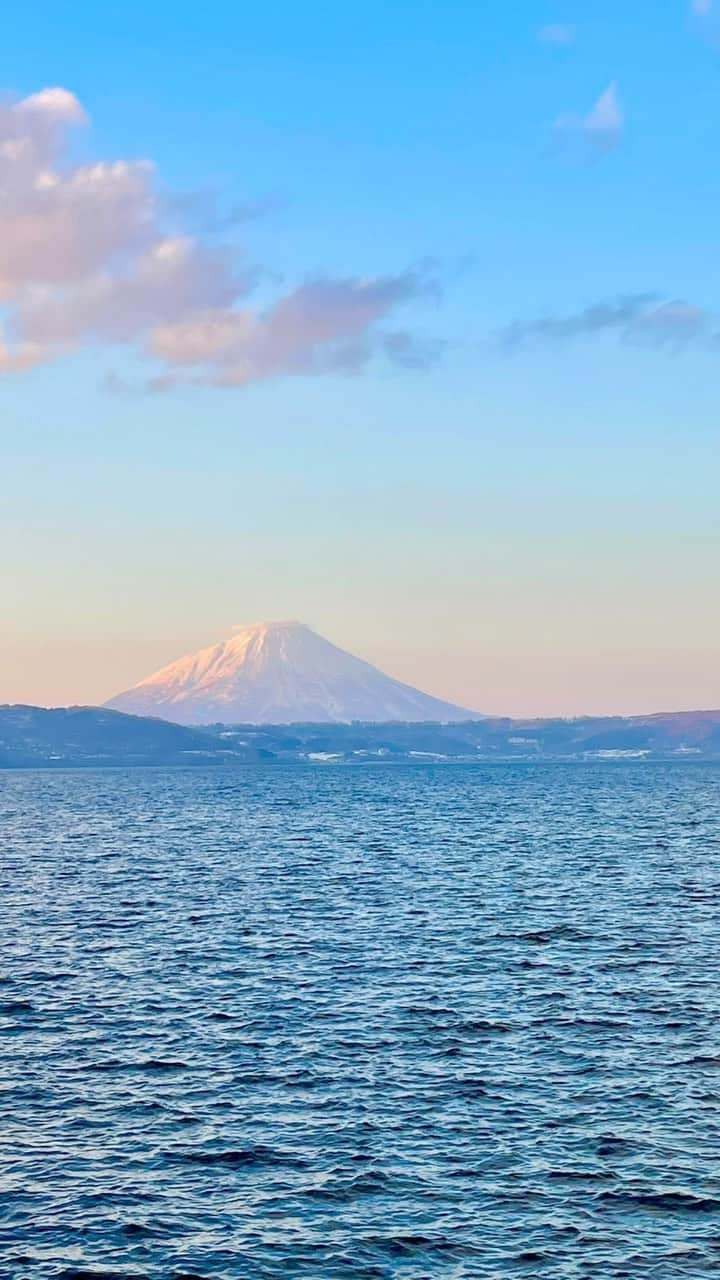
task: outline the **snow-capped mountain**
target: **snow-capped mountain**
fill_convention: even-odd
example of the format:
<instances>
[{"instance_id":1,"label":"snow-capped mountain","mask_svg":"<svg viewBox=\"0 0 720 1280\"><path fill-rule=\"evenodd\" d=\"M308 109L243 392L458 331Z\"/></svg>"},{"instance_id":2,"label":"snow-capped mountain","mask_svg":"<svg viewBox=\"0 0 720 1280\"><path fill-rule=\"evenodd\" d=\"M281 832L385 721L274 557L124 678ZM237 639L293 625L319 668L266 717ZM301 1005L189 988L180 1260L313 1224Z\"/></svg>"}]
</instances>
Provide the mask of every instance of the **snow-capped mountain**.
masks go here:
<instances>
[{"instance_id":1,"label":"snow-capped mountain","mask_svg":"<svg viewBox=\"0 0 720 1280\"><path fill-rule=\"evenodd\" d=\"M277 723L462 721L477 718L473 713L429 696L384 674L380 670L334 646L303 624L293 622L259 624L235 629L229 639L175 661L108 702L110 708L139 715L154 716L182 724L240 723L269 724Z\"/></svg>"}]
</instances>

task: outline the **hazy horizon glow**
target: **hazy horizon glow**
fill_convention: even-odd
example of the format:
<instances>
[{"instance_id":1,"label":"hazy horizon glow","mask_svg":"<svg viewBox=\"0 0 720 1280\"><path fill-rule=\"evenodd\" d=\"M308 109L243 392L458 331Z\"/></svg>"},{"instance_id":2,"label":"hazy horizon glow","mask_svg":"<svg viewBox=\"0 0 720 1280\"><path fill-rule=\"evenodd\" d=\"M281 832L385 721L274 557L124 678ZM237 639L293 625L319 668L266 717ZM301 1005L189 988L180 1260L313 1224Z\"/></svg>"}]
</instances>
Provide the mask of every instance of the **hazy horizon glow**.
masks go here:
<instances>
[{"instance_id":1,"label":"hazy horizon glow","mask_svg":"<svg viewBox=\"0 0 720 1280\"><path fill-rule=\"evenodd\" d=\"M369 0L361 14L276 1L252 13L223 2L179 25L169 4L128 3L100 14L85 0L61 0L39 25L30 10L8 12L0 72L0 375L3 396L0 702L99 703L182 654L217 641L239 622L294 617L396 677L481 713L522 715L639 713L720 706L717 392L720 298L712 281L720 178L711 163L720 101L718 5L684 0L673 6L572 1L560 8L533 0L487 12L455 0L443 7Z\"/></svg>"}]
</instances>

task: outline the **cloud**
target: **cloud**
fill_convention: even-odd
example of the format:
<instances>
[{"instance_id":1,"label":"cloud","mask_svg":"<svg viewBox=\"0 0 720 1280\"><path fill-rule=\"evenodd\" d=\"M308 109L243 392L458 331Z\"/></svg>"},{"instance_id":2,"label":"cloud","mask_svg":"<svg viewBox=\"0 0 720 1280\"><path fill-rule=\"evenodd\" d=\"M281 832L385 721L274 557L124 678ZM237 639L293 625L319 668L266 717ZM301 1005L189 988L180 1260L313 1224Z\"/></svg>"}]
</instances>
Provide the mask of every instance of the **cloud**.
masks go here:
<instances>
[{"instance_id":1,"label":"cloud","mask_svg":"<svg viewBox=\"0 0 720 1280\"><path fill-rule=\"evenodd\" d=\"M212 235L227 231L246 223L254 221L283 207L287 202L277 194L267 196L257 201L234 205L226 209L222 207L218 192L210 188L184 192L165 191L163 195L162 210L172 220L179 220L186 228L190 227L197 233Z\"/></svg>"},{"instance_id":2,"label":"cloud","mask_svg":"<svg viewBox=\"0 0 720 1280\"><path fill-rule=\"evenodd\" d=\"M238 386L280 376L362 371L376 356L404 367L425 367L434 349L416 342L410 334L385 325L403 303L433 295L432 269L426 266L370 279L315 277L288 289L262 307L249 300L257 284L272 277L245 259L238 249L207 238L260 211L250 205L218 215L213 195L171 198L161 189L154 166L146 160L116 160L73 166L66 161L69 132L88 123L78 98L64 88L49 88L22 100L0 103L0 298L6 329L0 336L0 374L24 371L95 343L125 345L162 367L152 384L165 387L184 380L209 385ZM204 221L203 233L187 231L187 222ZM114 391L125 388L110 374L105 384Z\"/></svg>"},{"instance_id":3,"label":"cloud","mask_svg":"<svg viewBox=\"0 0 720 1280\"><path fill-rule=\"evenodd\" d=\"M655 295L639 294L608 301L598 302L578 312L564 315L550 315L528 322L517 321L500 331L498 338L503 350L514 352L536 343L561 343L576 339L615 334L624 341L679 350L698 343L712 345L718 341L714 319L705 309L679 300L658 301Z\"/></svg>"},{"instance_id":4,"label":"cloud","mask_svg":"<svg viewBox=\"0 0 720 1280\"><path fill-rule=\"evenodd\" d=\"M567 141L579 143L592 154L599 155L605 154L616 148L621 142L624 129L624 116L618 94L617 82L612 82L600 96L586 116L562 115L556 122L556 130Z\"/></svg>"},{"instance_id":5,"label":"cloud","mask_svg":"<svg viewBox=\"0 0 720 1280\"><path fill-rule=\"evenodd\" d=\"M74 125L87 124L87 116L75 95L61 87L45 89L22 100L17 107L17 114L33 115L47 122L51 120Z\"/></svg>"},{"instance_id":6,"label":"cloud","mask_svg":"<svg viewBox=\"0 0 720 1280\"><path fill-rule=\"evenodd\" d=\"M574 44L577 32L575 25L560 23L553 23L541 28L538 34L538 38L541 43L564 47L568 47Z\"/></svg>"},{"instance_id":7,"label":"cloud","mask_svg":"<svg viewBox=\"0 0 720 1280\"><path fill-rule=\"evenodd\" d=\"M10 347L4 340L0 340L0 374L15 373L25 371L34 367L48 358L42 345L31 343L15 343Z\"/></svg>"},{"instance_id":8,"label":"cloud","mask_svg":"<svg viewBox=\"0 0 720 1280\"><path fill-rule=\"evenodd\" d=\"M243 309L215 308L155 328L150 335L151 353L169 365L193 369L195 381L225 386L239 386L280 375L304 375L331 372L359 373L379 350L394 363L416 367L428 363L419 353L424 349L407 334L375 334L375 325L401 303L432 292L434 282L420 267L393 277L336 280L320 278L307 282L275 302L263 312Z\"/></svg>"},{"instance_id":9,"label":"cloud","mask_svg":"<svg viewBox=\"0 0 720 1280\"><path fill-rule=\"evenodd\" d=\"M716 0L689 0L691 19L700 37L714 48L720 47L720 3Z\"/></svg>"},{"instance_id":10,"label":"cloud","mask_svg":"<svg viewBox=\"0 0 720 1280\"><path fill-rule=\"evenodd\" d=\"M130 263L115 270L100 270L67 282L61 290L32 289L16 302L15 313L16 329L23 338L49 344L70 342L79 345L91 341L130 342L142 339L151 326L213 307L229 306L251 288L252 275L244 276L234 269L232 255L226 250L204 246L188 238L161 239L132 257Z\"/></svg>"}]
</instances>

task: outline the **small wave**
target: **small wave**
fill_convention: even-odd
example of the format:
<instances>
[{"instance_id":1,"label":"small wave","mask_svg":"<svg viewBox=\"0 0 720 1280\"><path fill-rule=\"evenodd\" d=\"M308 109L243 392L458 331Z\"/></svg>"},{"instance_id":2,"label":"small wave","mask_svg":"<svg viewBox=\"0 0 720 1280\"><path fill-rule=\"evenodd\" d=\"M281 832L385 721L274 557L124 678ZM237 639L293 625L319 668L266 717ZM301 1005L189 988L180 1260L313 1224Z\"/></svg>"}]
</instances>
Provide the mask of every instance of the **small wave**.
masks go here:
<instances>
[{"instance_id":1,"label":"small wave","mask_svg":"<svg viewBox=\"0 0 720 1280\"><path fill-rule=\"evenodd\" d=\"M301 1192L306 1197L315 1200L321 1200L337 1203L348 1202L362 1197L387 1193L394 1181L391 1176L381 1171L372 1170L351 1179L328 1184L318 1187L311 1187Z\"/></svg>"},{"instance_id":2,"label":"small wave","mask_svg":"<svg viewBox=\"0 0 720 1280\"><path fill-rule=\"evenodd\" d=\"M60 1273L58 1280L146 1280L145 1273L111 1270L100 1270L93 1268L74 1268L70 1267Z\"/></svg>"},{"instance_id":3,"label":"small wave","mask_svg":"<svg viewBox=\"0 0 720 1280\"><path fill-rule=\"evenodd\" d=\"M597 1155L602 1158L622 1158L632 1156L637 1150L637 1143L625 1138L612 1135L607 1135L609 1136L598 1139L596 1149Z\"/></svg>"},{"instance_id":4,"label":"small wave","mask_svg":"<svg viewBox=\"0 0 720 1280\"><path fill-rule=\"evenodd\" d=\"M592 1170L572 1170L554 1169L549 1172L547 1176L549 1180L561 1182L572 1182L576 1181L581 1182L606 1181L611 1179L615 1176L611 1172Z\"/></svg>"},{"instance_id":5,"label":"small wave","mask_svg":"<svg viewBox=\"0 0 720 1280\"><path fill-rule=\"evenodd\" d=\"M548 945L554 942L562 941L579 942L591 940L592 935L584 932L572 926L563 924L513 933L504 933L495 935L494 941L519 941L540 946Z\"/></svg>"},{"instance_id":6,"label":"small wave","mask_svg":"<svg viewBox=\"0 0 720 1280\"><path fill-rule=\"evenodd\" d=\"M141 1223L131 1222L123 1224L120 1230L122 1235L129 1240L139 1239L143 1239L154 1236L158 1233L158 1229Z\"/></svg>"},{"instance_id":7,"label":"small wave","mask_svg":"<svg viewBox=\"0 0 720 1280\"><path fill-rule=\"evenodd\" d=\"M395 1257L411 1257L418 1254L459 1259L470 1256L475 1256L483 1252L479 1245L445 1236L434 1236L422 1234L399 1234L394 1236L363 1238L362 1244L381 1249L386 1253Z\"/></svg>"},{"instance_id":8,"label":"small wave","mask_svg":"<svg viewBox=\"0 0 720 1280\"><path fill-rule=\"evenodd\" d=\"M717 1213L720 1209L720 1200L714 1197L682 1192L637 1193L618 1191L608 1191L596 1196L597 1201L610 1205L667 1212L688 1213Z\"/></svg>"},{"instance_id":9,"label":"small wave","mask_svg":"<svg viewBox=\"0 0 720 1280\"><path fill-rule=\"evenodd\" d=\"M131 1072L158 1074L191 1070L190 1064L182 1060L162 1059L151 1058L146 1060L126 1061L118 1059L97 1060L83 1064L71 1069L76 1071L98 1073Z\"/></svg>"},{"instance_id":10,"label":"small wave","mask_svg":"<svg viewBox=\"0 0 720 1280\"><path fill-rule=\"evenodd\" d=\"M454 1092L464 1097L484 1097L488 1096L487 1082L484 1078L469 1077L465 1076L454 1082L452 1087Z\"/></svg>"},{"instance_id":11,"label":"small wave","mask_svg":"<svg viewBox=\"0 0 720 1280\"><path fill-rule=\"evenodd\" d=\"M171 1157L186 1163L209 1167L222 1167L231 1169L250 1168L257 1168L265 1166L279 1166L299 1168L307 1168L307 1162L295 1154L259 1144L245 1148L210 1151L188 1151L177 1153L171 1153Z\"/></svg>"},{"instance_id":12,"label":"small wave","mask_svg":"<svg viewBox=\"0 0 720 1280\"><path fill-rule=\"evenodd\" d=\"M453 1029L460 1034L483 1035L498 1035L507 1034L513 1031L512 1025L505 1022L486 1019L471 1019L459 1023Z\"/></svg>"}]
</instances>

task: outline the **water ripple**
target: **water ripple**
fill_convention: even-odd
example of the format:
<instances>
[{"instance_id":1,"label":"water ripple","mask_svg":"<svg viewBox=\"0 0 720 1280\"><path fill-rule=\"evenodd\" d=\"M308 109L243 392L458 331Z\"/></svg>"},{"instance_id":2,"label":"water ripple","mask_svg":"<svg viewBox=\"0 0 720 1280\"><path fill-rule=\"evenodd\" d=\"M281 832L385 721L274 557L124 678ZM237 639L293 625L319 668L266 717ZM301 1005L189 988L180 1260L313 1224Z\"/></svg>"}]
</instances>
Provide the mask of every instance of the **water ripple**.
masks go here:
<instances>
[{"instance_id":1,"label":"water ripple","mask_svg":"<svg viewBox=\"0 0 720 1280\"><path fill-rule=\"evenodd\" d=\"M0 1011L0 1280L391 1280L535 1277L629 1279L715 1276L720 1265L719 1081L720 1059L720 823L717 766L687 765L312 768L0 774L0 890L4 907Z\"/></svg>"}]
</instances>

